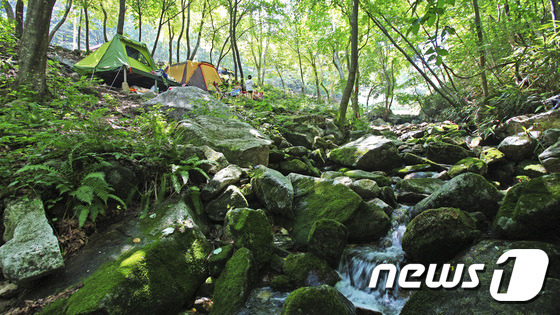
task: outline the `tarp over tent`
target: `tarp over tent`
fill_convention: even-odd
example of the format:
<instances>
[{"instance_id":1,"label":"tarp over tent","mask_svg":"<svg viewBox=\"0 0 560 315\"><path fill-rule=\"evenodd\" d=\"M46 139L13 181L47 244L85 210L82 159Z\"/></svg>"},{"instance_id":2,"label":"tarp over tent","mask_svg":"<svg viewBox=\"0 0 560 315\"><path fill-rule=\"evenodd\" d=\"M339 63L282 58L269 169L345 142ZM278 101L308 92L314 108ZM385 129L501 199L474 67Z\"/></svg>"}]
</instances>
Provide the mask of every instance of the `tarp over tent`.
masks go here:
<instances>
[{"instance_id":1,"label":"tarp over tent","mask_svg":"<svg viewBox=\"0 0 560 315\"><path fill-rule=\"evenodd\" d=\"M182 84L186 84L188 86L196 86L205 91L216 90L214 84L221 84L222 82L214 65L205 62L201 62L185 61L187 62L178 63L167 67L165 71L169 77Z\"/></svg>"},{"instance_id":2,"label":"tarp over tent","mask_svg":"<svg viewBox=\"0 0 560 315\"><path fill-rule=\"evenodd\" d=\"M116 34L111 41L105 43L92 53L74 65L73 69L82 75L95 74L103 78L109 84L113 86L119 86L125 79L125 69L128 74L126 79L131 86L134 84L148 88L157 83L160 88L167 88L168 83L165 79L152 72L157 70L157 66L147 48L146 44L130 39L118 34Z\"/></svg>"}]
</instances>

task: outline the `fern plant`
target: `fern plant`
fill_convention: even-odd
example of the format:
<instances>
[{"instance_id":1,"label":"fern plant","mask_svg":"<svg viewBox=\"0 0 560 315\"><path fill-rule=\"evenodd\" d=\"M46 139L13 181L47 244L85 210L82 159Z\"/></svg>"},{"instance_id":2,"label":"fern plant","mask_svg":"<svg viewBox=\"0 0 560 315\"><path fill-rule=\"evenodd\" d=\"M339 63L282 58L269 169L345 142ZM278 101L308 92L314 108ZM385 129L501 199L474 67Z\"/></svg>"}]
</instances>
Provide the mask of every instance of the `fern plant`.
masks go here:
<instances>
[{"instance_id":1,"label":"fern plant","mask_svg":"<svg viewBox=\"0 0 560 315\"><path fill-rule=\"evenodd\" d=\"M114 200L126 208L126 204L118 197L110 193L115 190L106 182L104 173L97 171L84 171L78 181L73 177L77 174L73 171L71 156L69 160L61 165L60 170L44 165L28 165L21 168L14 175L32 174L32 176L22 176L17 180L11 183L9 187L29 187L33 189L40 187L53 187L60 193L57 198L47 200L47 206L50 208L63 199L68 199L67 209L71 209L74 215L78 217L79 225L81 228L89 217L94 223L99 214L105 215L105 207L109 199ZM90 169L97 170L106 165L108 162L99 162L92 165Z\"/></svg>"}]
</instances>

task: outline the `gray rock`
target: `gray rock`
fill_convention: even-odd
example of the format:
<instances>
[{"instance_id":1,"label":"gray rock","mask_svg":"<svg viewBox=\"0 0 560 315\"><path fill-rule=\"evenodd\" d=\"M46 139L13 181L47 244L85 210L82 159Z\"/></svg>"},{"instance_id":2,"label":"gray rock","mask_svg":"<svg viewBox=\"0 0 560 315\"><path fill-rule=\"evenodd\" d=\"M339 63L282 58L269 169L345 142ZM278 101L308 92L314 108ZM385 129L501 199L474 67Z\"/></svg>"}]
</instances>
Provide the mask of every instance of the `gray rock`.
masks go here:
<instances>
[{"instance_id":1,"label":"gray rock","mask_svg":"<svg viewBox=\"0 0 560 315\"><path fill-rule=\"evenodd\" d=\"M179 120L184 119L185 115L191 116L202 115L216 115L222 117L234 117L228 106L212 97L209 93L196 87L188 86L190 87L177 87L162 93L156 97L148 101L143 104L144 107L150 107L158 104L162 105L159 109L174 119Z\"/></svg>"},{"instance_id":2,"label":"gray rock","mask_svg":"<svg viewBox=\"0 0 560 315\"><path fill-rule=\"evenodd\" d=\"M496 130L496 135L502 139L508 136L517 134L524 131L524 129L535 128L551 129L552 128L560 128L560 110L551 110L544 113L533 115L527 115L514 117L507 120L503 125L499 126Z\"/></svg>"},{"instance_id":3,"label":"gray rock","mask_svg":"<svg viewBox=\"0 0 560 315\"><path fill-rule=\"evenodd\" d=\"M432 194L444 185L445 183L443 180L434 178L413 178L409 179L405 179L401 181L396 184L396 189L405 191L423 194Z\"/></svg>"},{"instance_id":4,"label":"gray rock","mask_svg":"<svg viewBox=\"0 0 560 315\"><path fill-rule=\"evenodd\" d=\"M308 154L309 152L309 151L306 147L302 146L295 146L283 150L286 154L296 156L304 156Z\"/></svg>"},{"instance_id":5,"label":"gray rock","mask_svg":"<svg viewBox=\"0 0 560 315\"><path fill-rule=\"evenodd\" d=\"M297 146L302 146L311 149L313 146L315 136L322 136L323 134L322 130L313 125L305 123L303 124L298 124L294 126L293 130L283 133L283 135L292 145Z\"/></svg>"},{"instance_id":6,"label":"gray rock","mask_svg":"<svg viewBox=\"0 0 560 315\"><path fill-rule=\"evenodd\" d=\"M475 212L479 211L483 213L490 219L494 218L503 197L502 193L482 176L472 173L465 173L454 178L448 182L427 198L418 203L412 210L411 214L413 217L421 213L426 210L444 207L451 207L460 209L467 212Z\"/></svg>"},{"instance_id":7,"label":"gray rock","mask_svg":"<svg viewBox=\"0 0 560 315\"><path fill-rule=\"evenodd\" d=\"M541 143L544 147L548 147L552 145L553 145L560 140L560 129L548 129L544 131L539 135L539 143Z\"/></svg>"},{"instance_id":8,"label":"gray rock","mask_svg":"<svg viewBox=\"0 0 560 315\"><path fill-rule=\"evenodd\" d=\"M185 161L194 156L196 156L201 160L205 160L212 161L209 163L204 163L199 166L208 174L214 174L223 169L229 165L229 163L223 153L214 150L207 145L199 146L195 146L191 144L182 147L183 151L182 157Z\"/></svg>"},{"instance_id":9,"label":"gray rock","mask_svg":"<svg viewBox=\"0 0 560 315\"><path fill-rule=\"evenodd\" d=\"M539 159L545 168L549 173L560 173L560 140L557 143L549 147L539 155Z\"/></svg>"},{"instance_id":10,"label":"gray rock","mask_svg":"<svg viewBox=\"0 0 560 315\"><path fill-rule=\"evenodd\" d=\"M505 154L507 158L513 161L520 161L528 158L532 156L537 143L536 140L524 133L520 133L520 134L507 137L500 143L497 149Z\"/></svg>"},{"instance_id":11,"label":"gray rock","mask_svg":"<svg viewBox=\"0 0 560 315\"><path fill-rule=\"evenodd\" d=\"M182 121L179 126L179 130L183 136L183 141L192 143L199 146L206 145L224 154L228 161L243 167L247 167L260 164L264 165L268 165L269 146L273 143L269 138L250 126L249 124L236 120L205 116L198 116L187 120Z\"/></svg>"},{"instance_id":12,"label":"gray rock","mask_svg":"<svg viewBox=\"0 0 560 315\"><path fill-rule=\"evenodd\" d=\"M204 187L201 192L201 198L205 200L209 200L221 193L224 188L228 186L236 183L240 180L242 175L242 171L240 167L236 165L231 165L216 173L213 177Z\"/></svg>"},{"instance_id":13,"label":"gray rock","mask_svg":"<svg viewBox=\"0 0 560 315\"><path fill-rule=\"evenodd\" d=\"M293 217L292 204L294 196L294 191L291 181L284 176L279 172L259 165L256 169L251 180L251 184L258 200L260 200L266 207L267 211L291 218Z\"/></svg>"},{"instance_id":14,"label":"gray rock","mask_svg":"<svg viewBox=\"0 0 560 315\"><path fill-rule=\"evenodd\" d=\"M218 197L207 204L205 208L205 211L210 218L215 221L223 221L225 217L227 212L231 209L238 208L243 208L248 207L248 203L244 196L238 187L231 185Z\"/></svg>"},{"instance_id":15,"label":"gray rock","mask_svg":"<svg viewBox=\"0 0 560 315\"><path fill-rule=\"evenodd\" d=\"M368 171L377 170L391 170L400 164L400 158L397 152L397 146L393 140L380 136L364 136L354 141L348 143L327 153L327 158L331 161L339 164Z\"/></svg>"},{"instance_id":16,"label":"gray rock","mask_svg":"<svg viewBox=\"0 0 560 315\"><path fill-rule=\"evenodd\" d=\"M367 202L368 204L372 204L378 207L389 217L391 217L391 215L394 209L382 200L378 198L376 198Z\"/></svg>"},{"instance_id":17,"label":"gray rock","mask_svg":"<svg viewBox=\"0 0 560 315\"><path fill-rule=\"evenodd\" d=\"M54 234L52 229L47 220L42 202L39 198L30 201L22 200L9 203L4 211L4 223L5 227L4 238L5 244L0 247L0 266L5 277L20 284L25 285L29 284L33 281L57 270L64 267L64 263L58 243L58 240Z\"/></svg>"},{"instance_id":18,"label":"gray rock","mask_svg":"<svg viewBox=\"0 0 560 315\"><path fill-rule=\"evenodd\" d=\"M387 186L391 184L391 179L387 177L385 173L383 172L368 172L361 170L352 170L344 173L344 176L350 177L350 178L358 180L361 179L370 179L376 182L380 187Z\"/></svg>"},{"instance_id":19,"label":"gray rock","mask_svg":"<svg viewBox=\"0 0 560 315\"><path fill-rule=\"evenodd\" d=\"M368 179L360 179L362 180L357 180L353 182L349 187L364 199L362 200L370 200L376 198L380 195L381 191L380 187L378 185L375 181Z\"/></svg>"},{"instance_id":20,"label":"gray rock","mask_svg":"<svg viewBox=\"0 0 560 315\"><path fill-rule=\"evenodd\" d=\"M352 185L353 181L350 177L344 176L340 176L333 179L335 180L335 181L345 186L350 187Z\"/></svg>"}]
</instances>

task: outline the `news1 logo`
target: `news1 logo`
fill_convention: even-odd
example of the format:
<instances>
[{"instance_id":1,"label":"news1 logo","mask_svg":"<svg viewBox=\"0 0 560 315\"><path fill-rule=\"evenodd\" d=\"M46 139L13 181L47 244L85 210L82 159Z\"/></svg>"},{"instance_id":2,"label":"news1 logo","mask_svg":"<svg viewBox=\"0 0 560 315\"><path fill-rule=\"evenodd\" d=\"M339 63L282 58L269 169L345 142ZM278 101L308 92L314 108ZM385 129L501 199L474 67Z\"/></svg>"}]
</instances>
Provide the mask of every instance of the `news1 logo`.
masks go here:
<instances>
[{"instance_id":1,"label":"news1 logo","mask_svg":"<svg viewBox=\"0 0 560 315\"><path fill-rule=\"evenodd\" d=\"M522 302L531 300L540 292L543 287L549 262L549 258L544 251L537 249L514 249L506 252L499 257L495 264L500 265L505 263L514 257L515 261L506 293L500 293L499 290L505 270L498 269L494 270L489 290L492 297L496 300L502 302ZM435 281L437 268L437 264L430 264L425 279L425 283L428 288L435 289L441 288L452 289L461 284L461 288L474 289L480 284L478 273L485 269L485 264L474 264L469 266L467 270L470 281L462 281L465 265L460 263L455 266L455 272L452 279L448 280L451 269L451 264L444 264L439 279ZM414 281L409 278L420 278L427 269L423 264L407 264L402 268L398 277L398 285L405 289L420 289L422 281ZM374 268L369 284L369 288L377 288L379 276L382 271L388 272L385 289L393 288L397 274L397 266L390 264L380 264Z\"/></svg>"}]
</instances>

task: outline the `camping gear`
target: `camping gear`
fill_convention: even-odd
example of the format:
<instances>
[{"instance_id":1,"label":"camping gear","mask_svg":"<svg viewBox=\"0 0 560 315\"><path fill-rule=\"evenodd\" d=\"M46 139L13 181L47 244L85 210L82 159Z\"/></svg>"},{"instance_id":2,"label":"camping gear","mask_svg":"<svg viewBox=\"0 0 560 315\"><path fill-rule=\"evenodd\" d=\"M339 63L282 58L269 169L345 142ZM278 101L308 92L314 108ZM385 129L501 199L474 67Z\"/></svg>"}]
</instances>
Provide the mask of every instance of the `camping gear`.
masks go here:
<instances>
[{"instance_id":1,"label":"camping gear","mask_svg":"<svg viewBox=\"0 0 560 315\"><path fill-rule=\"evenodd\" d=\"M117 33L112 40L102 45L96 50L78 63L74 64L73 69L82 75L96 75L100 77L108 84L115 87L120 87L124 81L131 85L135 85L149 88L150 87L157 84L160 89L165 90L171 85L178 85L171 82L159 73L157 73L157 67L145 44L125 37Z\"/></svg>"},{"instance_id":2,"label":"camping gear","mask_svg":"<svg viewBox=\"0 0 560 315\"><path fill-rule=\"evenodd\" d=\"M187 61L180 63L174 64L166 68L165 71L169 78L187 86L195 86L205 91L216 91L215 84L221 84L222 82L214 65L206 62L199 62Z\"/></svg>"}]
</instances>

